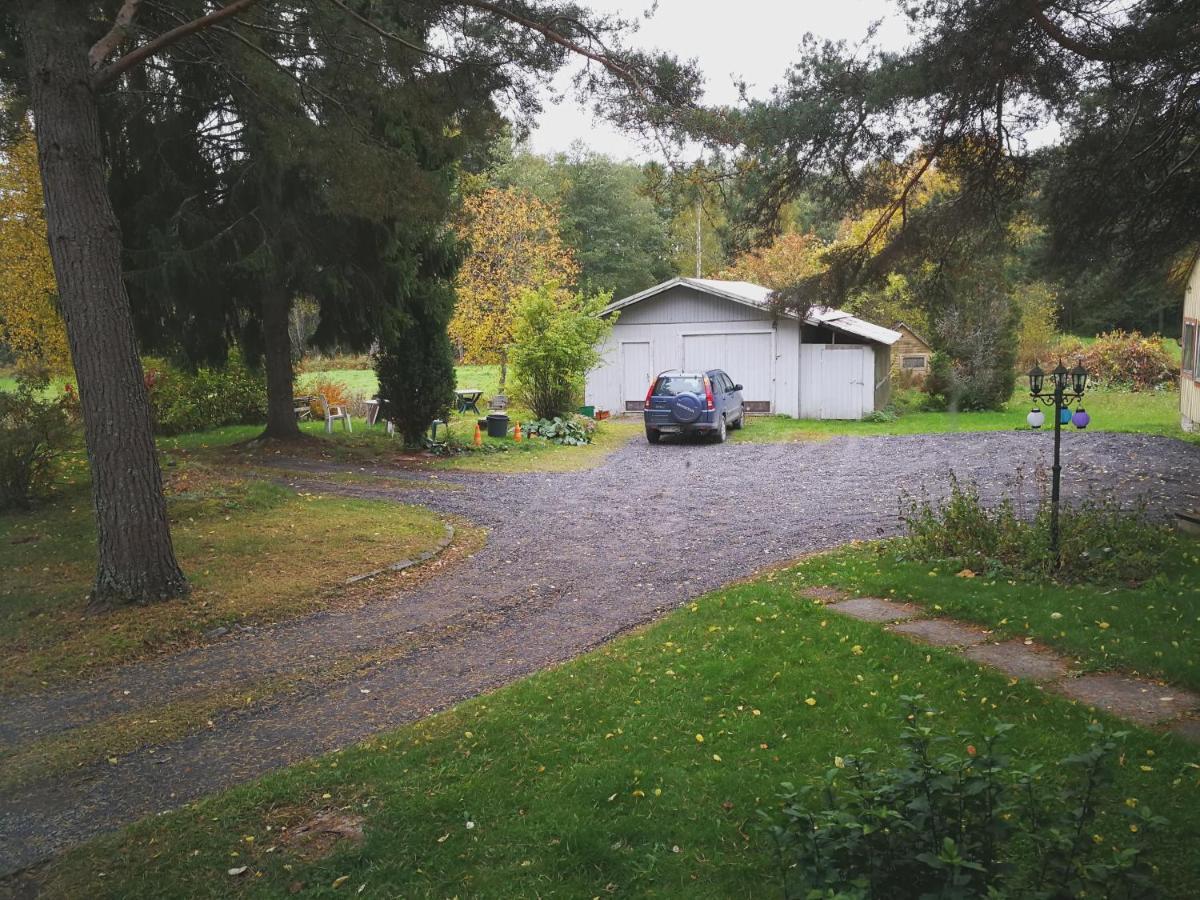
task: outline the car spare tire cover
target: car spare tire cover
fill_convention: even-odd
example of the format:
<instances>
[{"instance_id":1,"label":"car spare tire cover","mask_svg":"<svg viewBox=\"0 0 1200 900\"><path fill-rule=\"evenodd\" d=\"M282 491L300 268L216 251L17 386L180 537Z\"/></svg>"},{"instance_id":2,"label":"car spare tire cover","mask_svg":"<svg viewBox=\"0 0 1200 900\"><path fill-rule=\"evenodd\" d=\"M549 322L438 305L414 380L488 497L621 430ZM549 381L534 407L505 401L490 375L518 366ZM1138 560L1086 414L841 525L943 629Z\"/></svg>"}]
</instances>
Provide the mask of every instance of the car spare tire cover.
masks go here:
<instances>
[{"instance_id":1,"label":"car spare tire cover","mask_svg":"<svg viewBox=\"0 0 1200 900\"><path fill-rule=\"evenodd\" d=\"M690 424L699 418L702 411L702 402L697 396L690 394L684 394L675 398L671 407L671 415L674 420L683 424Z\"/></svg>"}]
</instances>

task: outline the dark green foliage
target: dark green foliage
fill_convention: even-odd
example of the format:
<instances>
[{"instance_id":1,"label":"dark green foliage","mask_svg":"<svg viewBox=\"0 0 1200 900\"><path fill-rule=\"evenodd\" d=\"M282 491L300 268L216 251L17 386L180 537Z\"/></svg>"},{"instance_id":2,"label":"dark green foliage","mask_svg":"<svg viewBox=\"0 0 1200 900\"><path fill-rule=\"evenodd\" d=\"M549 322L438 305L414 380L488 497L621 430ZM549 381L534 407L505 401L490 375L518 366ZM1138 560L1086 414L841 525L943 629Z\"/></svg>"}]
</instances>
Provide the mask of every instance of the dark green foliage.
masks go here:
<instances>
[{"instance_id":1,"label":"dark green foliage","mask_svg":"<svg viewBox=\"0 0 1200 900\"><path fill-rule=\"evenodd\" d=\"M1061 760L1056 769L1044 773L1040 764L1018 769L1003 748L1003 737L1014 726L999 723L981 737L937 735L931 721L937 714L923 706L921 695L903 698L909 707L900 732L902 758L896 766L877 766L870 749L854 757L838 758L821 783L786 789L781 815L763 814L772 825L786 897L909 900L992 898L1157 897L1148 834L1168 823L1135 800L1123 803L1110 789L1121 737L1093 725L1090 749ZM1121 819L1116 839L1095 834L1101 814Z\"/></svg>"},{"instance_id":2,"label":"dark green foliage","mask_svg":"<svg viewBox=\"0 0 1200 900\"><path fill-rule=\"evenodd\" d=\"M16 391L0 391L0 510L29 507L34 500L48 489L52 481L55 460L72 442L71 409L74 402L73 392L67 391L62 397L48 398L44 395L49 382L43 377L20 377Z\"/></svg>"},{"instance_id":3,"label":"dark green foliage","mask_svg":"<svg viewBox=\"0 0 1200 900\"><path fill-rule=\"evenodd\" d=\"M266 413L266 388L261 373L250 370L236 351L231 353L223 366L202 366L192 370L175 366L164 360L146 358L143 365L157 432L166 436L211 429L226 425L262 423Z\"/></svg>"},{"instance_id":4,"label":"dark green foliage","mask_svg":"<svg viewBox=\"0 0 1200 900\"><path fill-rule=\"evenodd\" d=\"M974 484L965 486L952 476L949 496L941 501L903 499L901 508L906 530L901 553L907 559L965 569L990 577L1021 578L1053 577L1063 581L1086 581L1106 583L1135 583L1152 576L1174 539L1166 528L1149 523L1143 507L1128 511L1110 499L1061 506L1060 514L1060 566L1050 551L1050 502L1046 494L1027 519L1010 499L989 507L983 503Z\"/></svg>"},{"instance_id":5,"label":"dark green foliage","mask_svg":"<svg viewBox=\"0 0 1200 900\"><path fill-rule=\"evenodd\" d=\"M447 331L454 307L454 295L451 281L458 259L449 238L443 237L430 241L421 251L403 254L418 261L405 281L398 308L403 310L390 325L376 355L375 366L385 416L394 423L407 447L419 447L434 419L447 420L454 401L455 377L453 351Z\"/></svg>"}]
</instances>

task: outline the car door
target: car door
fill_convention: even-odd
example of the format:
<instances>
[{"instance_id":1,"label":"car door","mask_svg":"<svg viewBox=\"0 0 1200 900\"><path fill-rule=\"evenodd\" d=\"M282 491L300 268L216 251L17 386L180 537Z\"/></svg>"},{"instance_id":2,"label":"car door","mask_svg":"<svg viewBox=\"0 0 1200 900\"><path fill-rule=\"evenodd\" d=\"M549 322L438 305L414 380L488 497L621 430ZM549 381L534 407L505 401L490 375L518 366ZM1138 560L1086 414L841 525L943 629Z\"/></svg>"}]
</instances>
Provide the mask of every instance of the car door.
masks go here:
<instances>
[{"instance_id":1,"label":"car door","mask_svg":"<svg viewBox=\"0 0 1200 900\"><path fill-rule=\"evenodd\" d=\"M725 382L727 392L725 406L727 422L739 422L744 415L742 394L736 387L735 383L727 373L721 372L722 376Z\"/></svg>"}]
</instances>

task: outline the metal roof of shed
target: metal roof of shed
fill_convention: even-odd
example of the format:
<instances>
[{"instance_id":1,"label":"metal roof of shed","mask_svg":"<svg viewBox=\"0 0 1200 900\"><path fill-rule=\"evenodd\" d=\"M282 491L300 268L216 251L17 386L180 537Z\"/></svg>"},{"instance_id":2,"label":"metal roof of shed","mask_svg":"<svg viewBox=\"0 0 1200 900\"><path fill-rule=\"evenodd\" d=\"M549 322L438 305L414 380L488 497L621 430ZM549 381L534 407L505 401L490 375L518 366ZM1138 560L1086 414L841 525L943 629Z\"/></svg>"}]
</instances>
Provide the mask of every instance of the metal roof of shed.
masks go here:
<instances>
[{"instance_id":1,"label":"metal roof of shed","mask_svg":"<svg viewBox=\"0 0 1200 900\"><path fill-rule=\"evenodd\" d=\"M611 303L601 311L599 315L606 315L680 285L694 288L703 292L768 312L774 292L770 289L750 282L677 277ZM876 343L892 345L902 337L900 333L858 318L844 311L828 307L812 307L804 318L806 324L825 327L857 336ZM794 311L784 310L782 314L792 318L799 317Z\"/></svg>"}]
</instances>

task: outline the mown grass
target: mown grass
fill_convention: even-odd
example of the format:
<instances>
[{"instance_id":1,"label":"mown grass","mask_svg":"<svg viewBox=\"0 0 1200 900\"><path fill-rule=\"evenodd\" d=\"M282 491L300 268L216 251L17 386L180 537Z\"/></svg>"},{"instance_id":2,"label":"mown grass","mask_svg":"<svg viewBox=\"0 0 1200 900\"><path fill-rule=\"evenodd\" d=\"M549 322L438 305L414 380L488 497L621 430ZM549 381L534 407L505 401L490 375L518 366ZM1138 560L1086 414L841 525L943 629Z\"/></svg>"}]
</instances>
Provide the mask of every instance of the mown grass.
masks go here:
<instances>
[{"instance_id":1,"label":"mown grass","mask_svg":"<svg viewBox=\"0 0 1200 900\"><path fill-rule=\"evenodd\" d=\"M1089 711L940 651L915 645L874 626L837 616L798 595L812 562L717 592L645 629L577 660L349 750L305 763L78 848L41 872L46 897L276 897L295 890L306 896L422 897L771 896L779 891L772 845L755 812L776 808L782 782L812 782L831 766L834 756L874 748L883 760L893 758L904 696L918 694L942 712L930 722L941 733L978 732L998 720L1015 724L1008 743L1020 761L1048 763L1044 778L1061 777L1053 762L1088 745ZM1124 743L1112 804L1131 797L1169 818L1171 826L1155 838L1154 855L1165 897L1194 897L1200 890L1200 753L1177 739L1132 728ZM279 826L330 808L365 818L365 840L343 842L319 859L293 852L279 838ZM1105 848L1130 839L1118 816L1103 815L1090 826Z\"/></svg>"},{"instance_id":2,"label":"mown grass","mask_svg":"<svg viewBox=\"0 0 1200 900\"><path fill-rule=\"evenodd\" d=\"M1003 410L962 412L924 411L905 412L888 422L825 420L796 420L781 416L751 416L744 430L730 432L730 439L742 442L774 442L824 439L837 436L866 436L1027 429L1025 417L1033 406L1026 392L1018 389ZM1094 388L1088 392L1083 404L1092 418L1088 430L1156 434L1200 442L1200 436L1185 434L1180 427L1179 394L1173 391L1135 392Z\"/></svg>"},{"instance_id":3,"label":"mown grass","mask_svg":"<svg viewBox=\"0 0 1200 900\"><path fill-rule=\"evenodd\" d=\"M980 575L964 578L956 569L905 560L901 542L891 542L868 548L848 548L813 560L802 569L808 583L838 586L858 595L912 601L935 613L983 624L1003 636L1030 638L1065 651L1090 670L1117 668L1160 677L1200 692L1200 543L1183 537L1177 540L1154 572L1146 572L1146 581L1137 585L1068 585L1037 581L1017 581Z\"/></svg>"},{"instance_id":4,"label":"mown grass","mask_svg":"<svg viewBox=\"0 0 1200 900\"><path fill-rule=\"evenodd\" d=\"M186 601L116 611L98 620L82 616L95 565L94 529L84 476L65 488L54 501L31 512L0 515L0 566L6 574L0 587L0 652L6 661L0 676L0 690L7 691L71 677L202 639L205 630L240 622L277 620L310 611L328 602L323 593L349 577L431 548L445 533L440 518L422 507L296 492L261 481L244 481L201 465L184 462L168 468L168 502L176 551L194 590Z\"/></svg>"}]
</instances>

